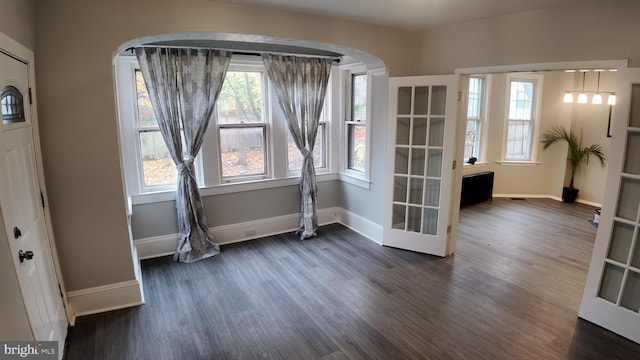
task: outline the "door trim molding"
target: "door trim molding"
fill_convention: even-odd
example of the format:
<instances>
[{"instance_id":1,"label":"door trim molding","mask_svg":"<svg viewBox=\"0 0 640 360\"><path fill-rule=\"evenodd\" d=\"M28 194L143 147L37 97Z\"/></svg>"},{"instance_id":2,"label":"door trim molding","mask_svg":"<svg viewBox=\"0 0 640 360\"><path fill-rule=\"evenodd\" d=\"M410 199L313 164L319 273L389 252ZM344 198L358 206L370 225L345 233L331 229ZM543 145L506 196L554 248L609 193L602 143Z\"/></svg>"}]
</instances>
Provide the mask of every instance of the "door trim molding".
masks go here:
<instances>
[{"instance_id":1,"label":"door trim molding","mask_svg":"<svg viewBox=\"0 0 640 360\"><path fill-rule=\"evenodd\" d=\"M558 62L542 63L518 64L491 66L487 66L455 69L454 73L460 75L491 74L501 73L526 72L561 71L571 69L598 69L607 68L612 69L614 68L620 70L628 67L628 60L602 60L598 61L576 61Z\"/></svg>"},{"instance_id":2,"label":"door trim molding","mask_svg":"<svg viewBox=\"0 0 640 360\"><path fill-rule=\"evenodd\" d=\"M32 51L0 31L0 51L26 64L27 66L29 86L31 90L32 97L30 106L31 114L31 130L33 142L38 184L46 205L43 209L45 225L54 266L55 274L54 274L63 294L62 299L65 310L68 324L71 324L72 317L67 297L57 250L52 225L51 215L49 210L47 192L44 173L41 145L39 135L39 127L37 111L37 95L35 77L35 73L34 54Z\"/></svg>"}]
</instances>

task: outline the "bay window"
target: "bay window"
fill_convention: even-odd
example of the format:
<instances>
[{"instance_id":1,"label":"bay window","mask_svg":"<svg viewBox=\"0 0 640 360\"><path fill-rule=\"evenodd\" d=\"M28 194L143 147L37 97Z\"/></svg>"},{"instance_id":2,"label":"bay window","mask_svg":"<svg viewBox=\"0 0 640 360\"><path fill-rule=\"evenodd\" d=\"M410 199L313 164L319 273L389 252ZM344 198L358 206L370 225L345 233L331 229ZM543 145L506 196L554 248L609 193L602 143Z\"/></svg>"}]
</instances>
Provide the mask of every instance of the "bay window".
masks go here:
<instances>
[{"instance_id":1,"label":"bay window","mask_svg":"<svg viewBox=\"0 0 640 360\"><path fill-rule=\"evenodd\" d=\"M228 70L199 155L195 159L196 176L203 196L266 187L293 185L297 183L302 163L302 156L293 141L266 74L262 62L257 56L234 56ZM176 185L177 170L159 130L146 87L135 56L120 56L116 61L116 82L123 171L128 194L134 204L171 200ZM368 119L370 92L369 78L363 67L356 72L350 70L340 71L331 77L314 147L314 162L320 181L341 178L337 173L348 174L346 181L366 181L368 168ZM333 122L344 123L344 127L334 126ZM345 141L332 141L341 137ZM345 82L345 73L349 80Z\"/></svg>"}]
</instances>

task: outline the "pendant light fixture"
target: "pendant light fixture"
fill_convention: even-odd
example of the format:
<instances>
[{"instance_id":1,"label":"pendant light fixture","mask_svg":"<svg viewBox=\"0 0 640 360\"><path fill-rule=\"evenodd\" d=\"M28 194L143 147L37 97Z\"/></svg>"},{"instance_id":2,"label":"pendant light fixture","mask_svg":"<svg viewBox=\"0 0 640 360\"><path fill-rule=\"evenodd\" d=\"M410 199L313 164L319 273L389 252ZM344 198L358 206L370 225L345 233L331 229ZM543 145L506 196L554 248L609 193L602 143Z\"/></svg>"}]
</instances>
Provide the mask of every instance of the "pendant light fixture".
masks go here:
<instances>
[{"instance_id":1,"label":"pendant light fixture","mask_svg":"<svg viewBox=\"0 0 640 360\"><path fill-rule=\"evenodd\" d=\"M586 93L584 92L584 88L586 73L586 71L583 71L582 90L578 96L577 101L577 103L582 104L586 104L588 101Z\"/></svg>"},{"instance_id":2,"label":"pendant light fixture","mask_svg":"<svg viewBox=\"0 0 640 360\"><path fill-rule=\"evenodd\" d=\"M597 71L598 75L597 86L597 90L592 99L592 104L602 104L603 100L599 90L600 79L600 75L601 71Z\"/></svg>"},{"instance_id":3,"label":"pendant light fixture","mask_svg":"<svg viewBox=\"0 0 640 360\"><path fill-rule=\"evenodd\" d=\"M616 96L614 92L605 91L603 92L600 91L600 82L601 72L607 70L600 69L595 70L578 70L583 74L581 90L565 90L563 97L563 103L573 103L575 98L575 94L577 94L577 103L582 104L587 104L589 101L587 94L594 94L591 100L591 103L596 105L604 103L603 96L608 94L607 105L616 105ZM586 73L590 71L594 71L598 73L597 83L597 87L596 91L591 91L585 90ZM567 70L567 72L574 73L577 71L575 70ZM615 71L614 69L609 71Z\"/></svg>"}]
</instances>

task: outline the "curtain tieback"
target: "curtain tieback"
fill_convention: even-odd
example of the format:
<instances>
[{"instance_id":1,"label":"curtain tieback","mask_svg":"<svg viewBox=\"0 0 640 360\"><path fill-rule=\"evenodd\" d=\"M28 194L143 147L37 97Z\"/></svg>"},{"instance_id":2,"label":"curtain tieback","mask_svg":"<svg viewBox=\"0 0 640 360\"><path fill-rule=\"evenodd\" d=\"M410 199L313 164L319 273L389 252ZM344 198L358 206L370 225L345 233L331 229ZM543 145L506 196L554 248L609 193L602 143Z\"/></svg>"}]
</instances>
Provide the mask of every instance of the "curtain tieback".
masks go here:
<instances>
[{"instance_id":1,"label":"curtain tieback","mask_svg":"<svg viewBox=\"0 0 640 360\"><path fill-rule=\"evenodd\" d=\"M195 172L194 163L194 158L191 156L186 156L182 163L177 166L178 172L181 174L187 171L192 174L196 173Z\"/></svg>"},{"instance_id":2,"label":"curtain tieback","mask_svg":"<svg viewBox=\"0 0 640 360\"><path fill-rule=\"evenodd\" d=\"M307 149L302 149L301 152L301 156L302 154L303 158L308 158L313 157L313 153Z\"/></svg>"}]
</instances>

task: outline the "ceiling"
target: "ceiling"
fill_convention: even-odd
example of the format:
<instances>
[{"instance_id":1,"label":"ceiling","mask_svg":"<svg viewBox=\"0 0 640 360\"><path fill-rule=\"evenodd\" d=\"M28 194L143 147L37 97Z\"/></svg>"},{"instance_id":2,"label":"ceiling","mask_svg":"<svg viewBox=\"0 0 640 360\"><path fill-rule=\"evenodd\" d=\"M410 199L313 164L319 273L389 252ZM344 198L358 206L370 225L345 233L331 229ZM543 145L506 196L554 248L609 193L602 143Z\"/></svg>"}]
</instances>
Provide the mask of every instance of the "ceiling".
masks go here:
<instances>
[{"instance_id":1,"label":"ceiling","mask_svg":"<svg viewBox=\"0 0 640 360\"><path fill-rule=\"evenodd\" d=\"M578 5L589 2L594 0L221 0L230 3L258 5L307 13L331 16L409 30L424 30L467 21L545 8Z\"/></svg>"}]
</instances>

